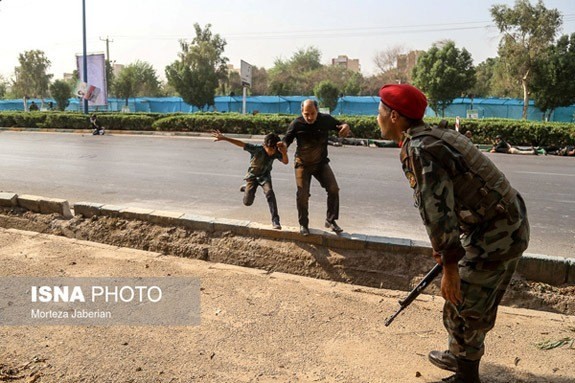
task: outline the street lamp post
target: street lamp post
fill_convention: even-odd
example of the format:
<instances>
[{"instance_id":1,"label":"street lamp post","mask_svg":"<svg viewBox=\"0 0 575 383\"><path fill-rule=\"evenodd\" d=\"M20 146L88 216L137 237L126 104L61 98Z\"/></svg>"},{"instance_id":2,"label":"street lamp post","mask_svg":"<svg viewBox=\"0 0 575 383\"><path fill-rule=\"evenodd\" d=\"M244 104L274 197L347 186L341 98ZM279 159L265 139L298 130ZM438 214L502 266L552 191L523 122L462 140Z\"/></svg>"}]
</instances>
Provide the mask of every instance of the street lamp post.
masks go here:
<instances>
[{"instance_id":1,"label":"street lamp post","mask_svg":"<svg viewBox=\"0 0 575 383\"><path fill-rule=\"evenodd\" d=\"M83 22L83 82L87 84L88 80L87 69L87 54L86 31L86 15L85 0L82 0ZM88 100L83 97L83 110L85 114L88 114Z\"/></svg>"}]
</instances>

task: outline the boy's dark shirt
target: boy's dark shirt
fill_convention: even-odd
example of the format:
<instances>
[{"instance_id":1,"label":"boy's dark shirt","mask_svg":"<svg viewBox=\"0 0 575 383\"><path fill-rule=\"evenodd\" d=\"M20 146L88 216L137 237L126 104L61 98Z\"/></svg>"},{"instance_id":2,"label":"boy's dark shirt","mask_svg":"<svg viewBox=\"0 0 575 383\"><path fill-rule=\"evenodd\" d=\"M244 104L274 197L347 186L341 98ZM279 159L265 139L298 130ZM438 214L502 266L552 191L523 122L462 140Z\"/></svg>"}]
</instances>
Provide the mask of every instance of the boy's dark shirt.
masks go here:
<instances>
[{"instance_id":1,"label":"boy's dark shirt","mask_svg":"<svg viewBox=\"0 0 575 383\"><path fill-rule=\"evenodd\" d=\"M246 180L256 180L261 186L266 182L271 181L271 172L274 160L277 159L282 160L282 155L278 150L273 156L269 156L264 149L263 145L246 143L243 149L251 154L250 163L246 176L243 178Z\"/></svg>"},{"instance_id":2,"label":"boy's dark shirt","mask_svg":"<svg viewBox=\"0 0 575 383\"><path fill-rule=\"evenodd\" d=\"M287 146L291 145L296 138L297 142L297 148L295 154L295 163L307 166L328 163L328 141L329 131L339 131L337 126L343 124L330 115L319 113L316 121L312 124L307 124L302 116L299 117L292 121L283 140Z\"/></svg>"}]
</instances>

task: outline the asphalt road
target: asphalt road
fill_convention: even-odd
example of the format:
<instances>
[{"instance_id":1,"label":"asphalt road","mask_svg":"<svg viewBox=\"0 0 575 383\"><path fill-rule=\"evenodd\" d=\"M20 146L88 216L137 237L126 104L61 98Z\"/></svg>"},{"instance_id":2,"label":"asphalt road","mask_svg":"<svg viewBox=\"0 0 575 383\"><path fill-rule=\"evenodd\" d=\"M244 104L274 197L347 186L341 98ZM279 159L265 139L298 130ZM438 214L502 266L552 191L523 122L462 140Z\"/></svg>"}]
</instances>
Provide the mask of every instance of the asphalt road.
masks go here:
<instances>
[{"instance_id":1,"label":"asphalt road","mask_svg":"<svg viewBox=\"0 0 575 383\"><path fill-rule=\"evenodd\" d=\"M214 217L250 220L265 223L269 222L269 212L263 194L259 190L253 207L244 207L239 189L248 164L249 154L226 142L213 142L211 138L112 135L98 136L75 134L14 132L3 131L0 135L0 190L67 199L71 203L83 201L186 212ZM330 147L330 157L341 191L340 225L347 232L406 238L429 242L417 210L413 206L412 194L399 164L399 148ZM532 236L528 253L575 258L575 159L565 157L488 154L525 198L528 208ZM283 226L297 226L297 213L295 207L295 185L292 164L286 166L277 161L274 166L273 180ZM315 180L312 186L310 204L310 227L322 228L326 206L326 194ZM288 151L292 161L294 147Z\"/></svg>"}]
</instances>

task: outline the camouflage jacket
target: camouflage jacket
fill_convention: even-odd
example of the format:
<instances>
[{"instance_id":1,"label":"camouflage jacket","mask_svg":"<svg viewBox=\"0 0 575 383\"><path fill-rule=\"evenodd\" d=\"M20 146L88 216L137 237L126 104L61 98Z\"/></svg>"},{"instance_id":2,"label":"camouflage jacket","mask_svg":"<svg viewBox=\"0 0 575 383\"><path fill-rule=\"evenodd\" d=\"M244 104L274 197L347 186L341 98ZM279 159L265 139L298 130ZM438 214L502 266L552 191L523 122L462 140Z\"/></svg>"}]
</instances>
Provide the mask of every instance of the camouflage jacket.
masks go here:
<instances>
[{"instance_id":1,"label":"camouflage jacket","mask_svg":"<svg viewBox=\"0 0 575 383\"><path fill-rule=\"evenodd\" d=\"M522 199L518 202L518 194L511 186L502 172L463 135L453 130L443 129L425 124L407 129L401 152L402 167L409 182L414 191L415 205L419 210L433 248L444 264L454 263L460 260L473 245L478 258L503 259L513 256L520 247L525 249L528 238L528 225L525 233L526 217L525 208ZM521 226L521 244L517 246L513 243L500 246L502 250L490 245L484 245L483 239L492 230L492 234L513 241L511 234ZM465 242L459 236L471 234L473 243ZM513 255L504 249L512 249ZM525 225L519 222L525 218ZM512 231L506 230L508 224ZM504 222L497 225L493 223Z\"/></svg>"}]
</instances>

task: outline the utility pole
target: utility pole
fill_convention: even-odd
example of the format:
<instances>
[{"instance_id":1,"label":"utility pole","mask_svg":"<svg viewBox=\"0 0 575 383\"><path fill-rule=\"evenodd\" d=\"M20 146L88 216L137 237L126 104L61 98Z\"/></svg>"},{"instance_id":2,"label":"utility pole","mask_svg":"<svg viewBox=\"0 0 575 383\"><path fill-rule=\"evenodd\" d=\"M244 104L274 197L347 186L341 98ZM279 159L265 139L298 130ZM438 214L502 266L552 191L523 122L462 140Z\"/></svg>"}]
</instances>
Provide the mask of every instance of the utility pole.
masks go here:
<instances>
[{"instance_id":1,"label":"utility pole","mask_svg":"<svg viewBox=\"0 0 575 383\"><path fill-rule=\"evenodd\" d=\"M105 39L101 37L99 39L106 42L106 60L109 62L107 63L111 63L109 51L109 44L110 42L114 42L112 39L111 41L107 35Z\"/></svg>"},{"instance_id":2,"label":"utility pole","mask_svg":"<svg viewBox=\"0 0 575 383\"><path fill-rule=\"evenodd\" d=\"M87 59L86 26L86 11L85 0L82 1L83 35L83 81L87 84L88 80L87 69ZM83 98L83 108L84 114L88 114L88 100L85 98Z\"/></svg>"}]
</instances>

